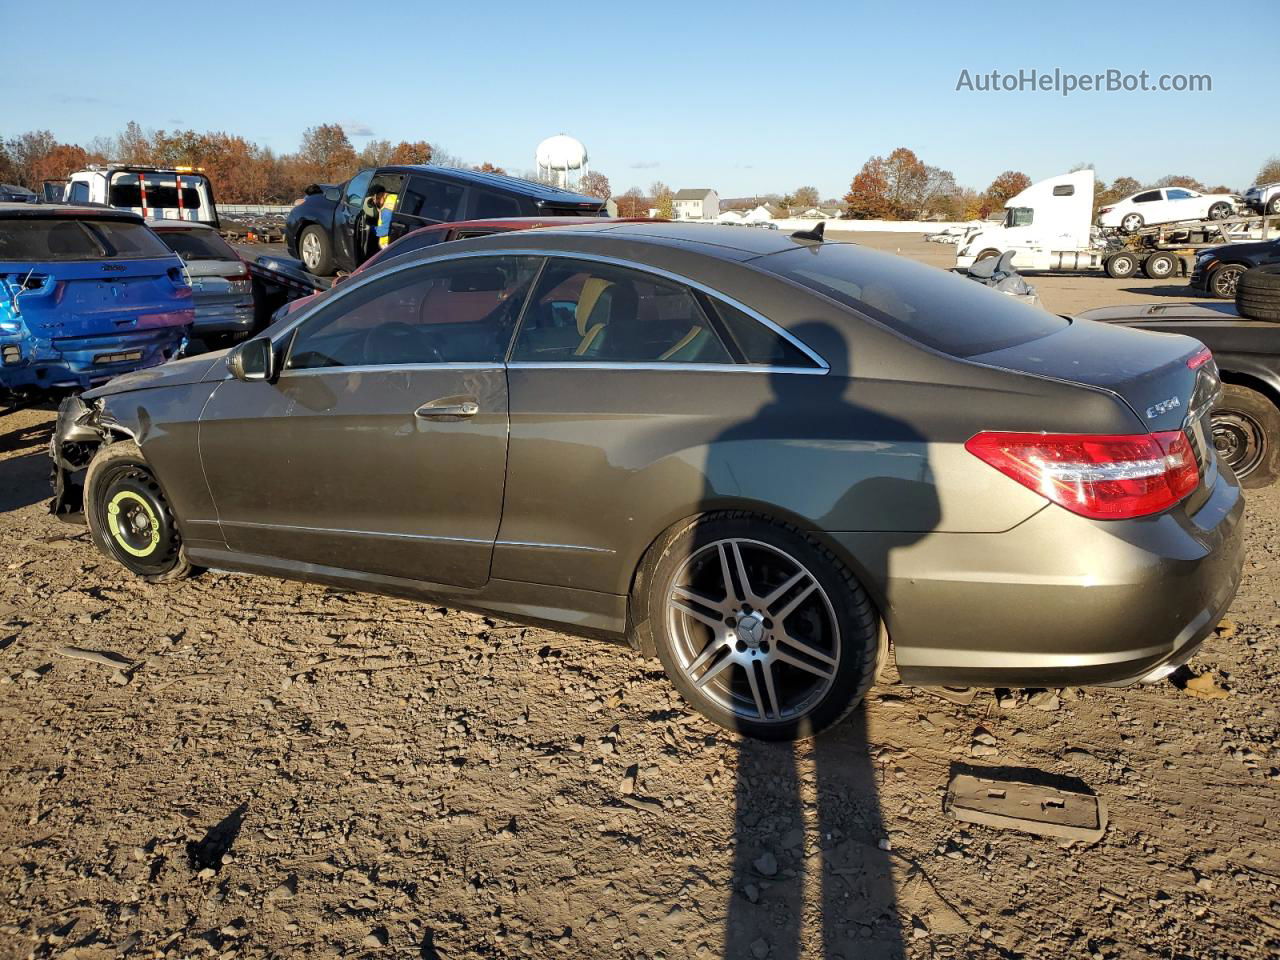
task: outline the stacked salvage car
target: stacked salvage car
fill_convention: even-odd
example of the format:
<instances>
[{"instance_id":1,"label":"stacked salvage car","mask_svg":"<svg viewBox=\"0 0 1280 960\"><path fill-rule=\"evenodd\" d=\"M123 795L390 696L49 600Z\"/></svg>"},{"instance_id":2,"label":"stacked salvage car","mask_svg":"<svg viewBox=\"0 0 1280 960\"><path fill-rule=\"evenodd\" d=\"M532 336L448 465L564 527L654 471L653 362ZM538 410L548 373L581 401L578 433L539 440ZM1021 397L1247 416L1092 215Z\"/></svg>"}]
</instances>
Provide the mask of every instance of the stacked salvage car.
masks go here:
<instances>
[{"instance_id":1,"label":"stacked salvage car","mask_svg":"<svg viewBox=\"0 0 1280 960\"><path fill-rule=\"evenodd\" d=\"M163 363L182 352L193 319L192 290L181 260L146 227L140 215L101 207L0 203L0 393L11 395L56 389L86 389L126 372Z\"/></svg>"}]
</instances>

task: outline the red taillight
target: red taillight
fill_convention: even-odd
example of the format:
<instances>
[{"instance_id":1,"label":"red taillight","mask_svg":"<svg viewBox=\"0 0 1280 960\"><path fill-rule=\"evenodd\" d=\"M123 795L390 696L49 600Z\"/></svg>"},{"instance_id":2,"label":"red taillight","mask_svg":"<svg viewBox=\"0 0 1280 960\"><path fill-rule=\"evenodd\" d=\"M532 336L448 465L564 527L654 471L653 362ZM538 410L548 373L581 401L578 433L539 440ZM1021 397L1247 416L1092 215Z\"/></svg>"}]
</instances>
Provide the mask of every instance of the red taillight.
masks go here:
<instances>
[{"instance_id":1,"label":"red taillight","mask_svg":"<svg viewBox=\"0 0 1280 960\"><path fill-rule=\"evenodd\" d=\"M1189 358L1186 362L1187 367L1192 370L1196 370L1214 358L1210 349L1205 347Z\"/></svg>"},{"instance_id":2,"label":"red taillight","mask_svg":"<svg viewBox=\"0 0 1280 960\"><path fill-rule=\"evenodd\" d=\"M1110 212L1115 208L1112 206L1105 206L1100 209L1100 214L1104 214Z\"/></svg>"},{"instance_id":3,"label":"red taillight","mask_svg":"<svg viewBox=\"0 0 1280 960\"><path fill-rule=\"evenodd\" d=\"M1199 481L1198 467L1190 443L1182 430L1132 435L1083 435L985 432L972 437L965 445L970 452L1009 477L1076 514L1096 519L1124 519L1150 515L1172 507L1195 489Z\"/></svg>"}]
</instances>

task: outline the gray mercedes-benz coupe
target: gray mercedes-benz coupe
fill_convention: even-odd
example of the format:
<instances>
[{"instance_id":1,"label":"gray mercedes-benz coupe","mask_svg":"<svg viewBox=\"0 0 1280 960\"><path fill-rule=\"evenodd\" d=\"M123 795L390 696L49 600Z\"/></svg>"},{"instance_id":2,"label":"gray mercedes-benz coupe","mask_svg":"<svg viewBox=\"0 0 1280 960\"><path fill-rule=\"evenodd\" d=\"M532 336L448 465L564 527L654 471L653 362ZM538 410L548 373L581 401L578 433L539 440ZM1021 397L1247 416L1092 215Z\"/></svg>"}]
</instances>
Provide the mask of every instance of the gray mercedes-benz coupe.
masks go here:
<instances>
[{"instance_id":1,"label":"gray mercedes-benz coupe","mask_svg":"<svg viewBox=\"0 0 1280 960\"><path fill-rule=\"evenodd\" d=\"M794 235L700 225L587 223L466 240L387 260L227 353L198 356L120 378L63 404L53 443L56 514L85 517L98 547L137 575L158 582L204 567L241 570L449 603L579 634L624 640L661 660L679 692L710 719L754 737L791 739L830 726L858 704L891 650L903 681L918 684L1038 686L1123 683L1165 676L1188 658L1232 600L1241 570L1242 494L1205 435L1219 383L1213 358L1197 341L1053 316L956 276L809 232Z\"/></svg>"}]
</instances>

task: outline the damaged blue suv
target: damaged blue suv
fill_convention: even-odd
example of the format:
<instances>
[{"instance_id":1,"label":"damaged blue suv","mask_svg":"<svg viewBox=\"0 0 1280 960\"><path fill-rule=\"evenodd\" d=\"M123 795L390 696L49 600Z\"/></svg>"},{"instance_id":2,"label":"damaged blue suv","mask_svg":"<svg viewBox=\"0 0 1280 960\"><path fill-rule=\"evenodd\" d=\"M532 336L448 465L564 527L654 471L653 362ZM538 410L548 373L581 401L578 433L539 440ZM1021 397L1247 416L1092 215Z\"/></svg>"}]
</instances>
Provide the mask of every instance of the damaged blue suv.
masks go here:
<instances>
[{"instance_id":1,"label":"damaged blue suv","mask_svg":"<svg viewBox=\"0 0 1280 960\"><path fill-rule=\"evenodd\" d=\"M180 259L134 213L105 208L0 203L0 393L60 388L85 389L125 372L160 364L181 352L194 317L191 287Z\"/></svg>"}]
</instances>

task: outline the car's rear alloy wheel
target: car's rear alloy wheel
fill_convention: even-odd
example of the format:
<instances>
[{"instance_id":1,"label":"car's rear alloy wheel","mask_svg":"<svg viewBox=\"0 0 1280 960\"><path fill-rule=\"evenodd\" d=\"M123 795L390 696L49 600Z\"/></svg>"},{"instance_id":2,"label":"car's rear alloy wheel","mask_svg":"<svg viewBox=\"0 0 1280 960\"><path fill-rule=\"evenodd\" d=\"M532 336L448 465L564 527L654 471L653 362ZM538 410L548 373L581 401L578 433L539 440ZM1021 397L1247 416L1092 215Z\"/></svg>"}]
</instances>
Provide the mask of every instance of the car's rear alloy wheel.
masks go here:
<instances>
[{"instance_id":1,"label":"car's rear alloy wheel","mask_svg":"<svg viewBox=\"0 0 1280 960\"><path fill-rule=\"evenodd\" d=\"M134 443L125 441L111 444L98 452L90 463L85 482L85 515L96 544L133 573L154 582L180 578L191 571L171 509L157 481Z\"/></svg>"},{"instance_id":2,"label":"car's rear alloy wheel","mask_svg":"<svg viewBox=\"0 0 1280 960\"><path fill-rule=\"evenodd\" d=\"M669 544L657 564L648 611L658 653L678 689L705 715L726 727L763 739L787 739L812 734L838 721L859 703L874 677L879 649L878 621L863 590L833 554L798 530L752 518L717 517L689 526Z\"/></svg>"},{"instance_id":3,"label":"car's rear alloy wheel","mask_svg":"<svg viewBox=\"0 0 1280 960\"><path fill-rule=\"evenodd\" d=\"M1142 228L1144 221L1142 215L1136 213L1132 213L1124 216L1121 222L1121 226L1124 232L1132 233Z\"/></svg>"},{"instance_id":4,"label":"car's rear alloy wheel","mask_svg":"<svg viewBox=\"0 0 1280 960\"><path fill-rule=\"evenodd\" d=\"M1232 208L1230 204L1224 201L1220 201L1213 204L1208 211L1208 218L1212 220L1220 220L1225 219L1232 214Z\"/></svg>"}]
</instances>

